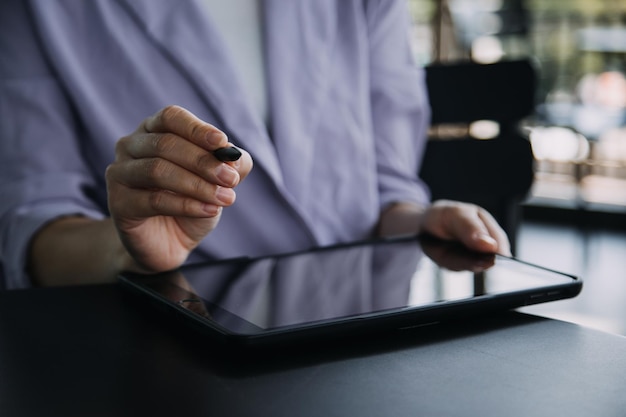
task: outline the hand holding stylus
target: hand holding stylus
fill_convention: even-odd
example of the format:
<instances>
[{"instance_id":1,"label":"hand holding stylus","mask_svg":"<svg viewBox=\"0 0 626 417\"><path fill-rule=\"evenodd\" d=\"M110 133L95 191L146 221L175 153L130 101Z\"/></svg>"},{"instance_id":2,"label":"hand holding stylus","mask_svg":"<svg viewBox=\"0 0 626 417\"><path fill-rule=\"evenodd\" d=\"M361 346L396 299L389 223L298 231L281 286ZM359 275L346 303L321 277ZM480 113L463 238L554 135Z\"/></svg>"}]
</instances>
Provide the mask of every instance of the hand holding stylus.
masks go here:
<instances>
[{"instance_id":1,"label":"hand holding stylus","mask_svg":"<svg viewBox=\"0 0 626 417\"><path fill-rule=\"evenodd\" d=\"M233 204L236 198L234 189L249 173L253 165L250 155L245 151L232 146L224 133L215 127L201 120L185 109L175 106L165 108L145 120L136 131L120 140L116 148L116 159L108 168L106 174L110 212L123 244L139 269L154 271L169 270L182 264L189 254L207 234L216 227L223 209Z\"/></svg>"}]
</instances>

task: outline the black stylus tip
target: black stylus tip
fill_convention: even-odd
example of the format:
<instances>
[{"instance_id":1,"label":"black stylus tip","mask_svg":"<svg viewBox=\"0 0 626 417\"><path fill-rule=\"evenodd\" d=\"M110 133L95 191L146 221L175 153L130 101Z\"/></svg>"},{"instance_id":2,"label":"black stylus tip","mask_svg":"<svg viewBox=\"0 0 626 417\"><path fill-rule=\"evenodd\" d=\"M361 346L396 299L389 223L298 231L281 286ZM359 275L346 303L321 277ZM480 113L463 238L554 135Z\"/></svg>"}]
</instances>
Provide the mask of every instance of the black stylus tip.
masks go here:
<instances>
[{"instance_id":1,"label":"black stylus tip","mask_svg":"<svg viewBox=\"0 0 626 417\"><path fill-rule=\"evenodd\" d=\"M241 151L236 148L231 146L232 147L226 147L218 149L213 152L214 156L219 160L223 162L235 161L239 159L242 155Z\"/></svg>"}]
</instances>

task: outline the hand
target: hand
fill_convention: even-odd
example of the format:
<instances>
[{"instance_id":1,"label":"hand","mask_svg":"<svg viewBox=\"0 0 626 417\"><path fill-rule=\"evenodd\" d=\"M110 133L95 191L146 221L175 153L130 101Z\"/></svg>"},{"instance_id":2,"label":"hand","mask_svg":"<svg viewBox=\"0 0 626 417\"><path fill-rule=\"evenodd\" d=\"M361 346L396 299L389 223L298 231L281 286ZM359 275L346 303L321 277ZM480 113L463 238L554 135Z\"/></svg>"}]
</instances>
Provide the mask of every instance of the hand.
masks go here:
<instances>
[{"instance_id":1,"label":"hand","mask_svg":"<svg viewBox=\"0 0 626 417\"><path fill-rule=\"evenodd\" d=\"M510 245L507 235L490 213L484 209L474 204L445 200L440 200L433 203L425 212L421 221L421 231L429 233L436 237L446 240L458 240L470 249L488 253L498 253L509 256L511 255Z\"/></svg>"},{"instance_id":2,"label":"hand","mask_svg":"<svg viewBox=\"0 0 626 417\"><path fill-rule=\"evenodd\" d=\"M440 200L425 208L407 203L398 203L391 206L382 213L379 228L379 234L383 236L406 234L427 233L441 239L459 241L472 250L489 253L511 254L509 241L507 235L490 213L477 205L461 202L445 200Z\"/></svg>"},{"instance_id":3,"label":"hand","mask_svg":"<svg viewBox=\"0 0 626 417\"><path fill-rule=\"evenodd\" d=\"M107 168L106 176L109 210L121 240L135 264L130 268L154 272L173 269L181 265L201 240L217 226L223 208L232 205L235 200L234 188L246 177L252 168L252 160L249 154L242 150L242 158L233 162L222 162L213 156L212 151L229 145L226 135L215 127L202 121L186 110L176 106L169 106L143 121L136 131L117 142L115 161Z\"/></svg>"}]
</instances>

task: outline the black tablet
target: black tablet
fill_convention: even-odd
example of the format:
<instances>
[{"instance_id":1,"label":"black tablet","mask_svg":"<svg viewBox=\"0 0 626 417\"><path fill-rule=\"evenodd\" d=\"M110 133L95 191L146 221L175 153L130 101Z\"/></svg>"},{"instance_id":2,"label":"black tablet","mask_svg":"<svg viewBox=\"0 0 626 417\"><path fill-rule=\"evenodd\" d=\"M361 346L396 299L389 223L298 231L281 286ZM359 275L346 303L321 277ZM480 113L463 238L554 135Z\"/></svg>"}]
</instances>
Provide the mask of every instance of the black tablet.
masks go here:
<instances>
[{"instance_id":1,"label":"black tablet","mask_svg":"<svg viewBox=\"0 0 626 417\"><path fill-rule=\"evenodd\" d=\"M411 237L388 240L378 240L318 248L308 251L255 258L237 258L186 266L176 271L156 275L122 274L119 278L122 284L151 299L191 324L224 342L245 345L265 345L371 332L379 330L409 327L450 319L466 318L472 315L573 297L581 291L582 282L576 277L500 255L487 255L469 251L457 244L426 238Z\"/></svg>"}]
</instances>

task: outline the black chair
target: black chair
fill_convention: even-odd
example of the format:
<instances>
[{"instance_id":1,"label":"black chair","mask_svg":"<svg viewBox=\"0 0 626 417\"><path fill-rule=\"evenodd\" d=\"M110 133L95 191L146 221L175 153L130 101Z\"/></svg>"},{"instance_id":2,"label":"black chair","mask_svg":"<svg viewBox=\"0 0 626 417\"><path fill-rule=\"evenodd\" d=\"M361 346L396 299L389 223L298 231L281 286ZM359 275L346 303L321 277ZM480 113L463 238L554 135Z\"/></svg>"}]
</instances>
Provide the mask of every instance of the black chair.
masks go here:
<instances>
[{"instance_id":1,"label":"black chair","mask_svg":"<svg viewBox=\"0 0 626 417\"><path fill-rule=\"evenodd\" d=\"M498 122L500 126L498 137L487 140L478 140L465 135L451 139L432 138L428 141L420 176L431 188L433 199L451 199L475 203L489 210L508 234L514 251L517 231L521 217L521 204L528 194L534 178L534 159L529 141L519 131L519 121L533 113L536 75L533 65L527 59L487 64L463 63L430 65L425 70L432 112L432 127L448 124L466 125L479 120L488 120Z\"/></svg>"}]
</instances>

